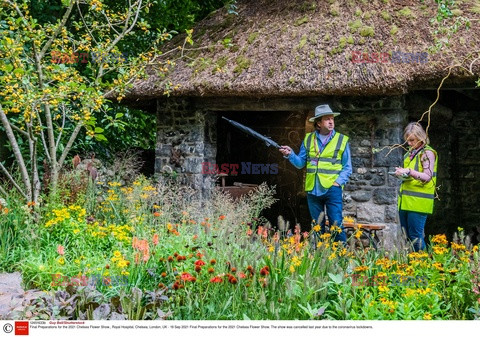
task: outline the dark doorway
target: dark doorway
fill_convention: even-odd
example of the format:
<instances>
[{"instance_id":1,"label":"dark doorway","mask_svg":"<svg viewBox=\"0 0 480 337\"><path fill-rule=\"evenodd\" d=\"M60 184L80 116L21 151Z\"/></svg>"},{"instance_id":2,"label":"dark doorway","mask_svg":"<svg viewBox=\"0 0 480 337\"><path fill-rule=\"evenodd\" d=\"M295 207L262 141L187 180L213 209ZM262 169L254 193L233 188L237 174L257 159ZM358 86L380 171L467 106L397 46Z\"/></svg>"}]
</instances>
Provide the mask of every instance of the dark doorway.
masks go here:
<instances>
[{"instance_id":1,"label":"dark doorway","mask_svg":"<svg viewBox=\"0 0 480 337\"><path fill-rule=\"evenodd\" d=\"M306 197L303 191L303 182L304 170L298 170L289 163L276 148L267 146L261 141L240 131L219 116L218 121L217 155L216 162L219 166L224 163L239 165L238 175L234 176L229 175L226 179L226 185L231 185L235 182L258 184L265 182L270 186L275 185L276 189L275 198L280 199L269 209L264 211L262 215L270 221L276 227L278 215L282 215L286 221L289 221L291 229L297 222L301 224L303 230L310 230L310 219L306 202ZM275 112L227 112L223 114L226 118L234 120L247 126L262 134L269 137L281 145L289 145L297 152L305 134L305 128L306 112L275 111ZM255 174L250 165L260 164L265 173Z\"/></svg>"}]
</instances>

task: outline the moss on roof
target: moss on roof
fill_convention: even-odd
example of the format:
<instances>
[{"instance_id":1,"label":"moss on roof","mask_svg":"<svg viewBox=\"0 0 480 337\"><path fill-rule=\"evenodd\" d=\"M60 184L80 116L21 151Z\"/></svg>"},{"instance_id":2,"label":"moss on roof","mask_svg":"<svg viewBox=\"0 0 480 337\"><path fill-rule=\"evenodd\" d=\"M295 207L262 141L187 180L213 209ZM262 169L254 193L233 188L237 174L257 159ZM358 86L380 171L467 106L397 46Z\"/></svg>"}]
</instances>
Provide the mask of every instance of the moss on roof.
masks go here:
<instances>
[{"instance_id":1,"label":"moss on roof","mask_svg":"<svg viewBox=\"0 0 480 337\"><path fill-rule=\"evenodd\" d=\"M480 21L472 21L470 30L460 29L450 40L450 45L434 53L436 23L430 23L430 19L435 17L437 9L434 3L427 5L417 1L402 2L379 0L360 1L288 0L238 0L238 15L228 14L226 9L219 10L198 24L194 29L194 45L190 50L178 51L167 56L176 61L176 66L167 78L175 84L180 84L180 89L171 94L178 96L281 96L350 95L400 94L438 82L447 72L446 68L455 60L461 60L480 47ZM397 52L417 54L427 52L427 63L355 63L354 52L368 54ZM164 91L163 79L155 75L155 68L150 68L150 78L136 83L125 99L145 99L162 96ZM453 13L466 13L471 16L480 13L478 4L466 1L457 3ZM451 80L459 82L473 79L470 73L456 69ZM163 47L169 50L183 45L183 37L179 36ZM480 66L479 61L473 65L473 69L478 75Z\"/></svg>"}]
</instances>

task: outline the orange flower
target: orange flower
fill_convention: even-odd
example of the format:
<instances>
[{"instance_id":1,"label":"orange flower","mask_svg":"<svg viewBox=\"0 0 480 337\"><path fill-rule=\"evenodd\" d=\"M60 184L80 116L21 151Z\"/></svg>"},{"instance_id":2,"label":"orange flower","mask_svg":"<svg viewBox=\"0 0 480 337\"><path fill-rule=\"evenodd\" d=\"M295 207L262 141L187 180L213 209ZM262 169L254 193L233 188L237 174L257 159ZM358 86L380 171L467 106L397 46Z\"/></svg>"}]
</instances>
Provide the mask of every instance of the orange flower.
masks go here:
<instances>
[{"instance_id":1,"label":"orange flower","mask_svg":"<svg viewBox=\"0 0 480 337\"><path fill-rule=\"evenodd\" d=\"M152 214L156 217L158 217L162 214L159 212L155 212Z\"/></svg>"},{"instance_id":2,"label":"orange flower","mask_svg":"<svg viewBox=\"0 0 480 337\"><path fill-rule=\"evenodd\" d=\"M202 267L197 265L196 267L195 265L195 270L198 274L199 272L200 274Z\"/></svg>"},{"instance_id":3,"label":"orange flower","mask_svg":"<svg viewBox=\"0 0 480 337\"><path fill-rule=\"evenodd\" d=\"M216 261L217 260L214 259L210 260L210 264L213 265L217 264L216 263Z\"/></svg>"},{"instance_id":4,"label":"orange flower","mask_svg":"<svg viewBox=\"0 0 480 337\"><path fill-rule=\"evenodd\" d=\"M174 261L173 260L173 257L172 256L168 256L167 260L170 262Z\"/></svg>"},{"instance_id":5,"label":"orange flower","mask_svg":"<svg viewBox=\"0 0 480 337\"><path fill-rule=\"evenodd\" d=\"M219 215L219 220L223 220L227 217L225 215L221 215L220 217Z\"/></svg>"},{"instance_id":6,"label":"orange flower","mask_svg":"<svg viewBox=\"0 0 480 337\"><path fill-rule=\"evenodd\" d=\"M153 240L152 240L154 245L157 245L159 242L159 237L157 233L156 232L153 236Z\"/></svg>"},{"instance_id":7,"label":"orange flower","mask_svg":"<svg viewBox=\"0 0 480 337\"><path fill-rule=\"evenodd\" d=\"M209 268L208 269L208 273L211 273L209 274L214 273L214 269L215 268L211 267Z\"/></svg>"},{"instance_id":8,"label":"orange flower","mask_svg":"<svg viewBox=\"0 0 480 337\"><path fill-rule=\"evenodd\" d=\"M190 281L191 282L195 282L196 280L196 278L190 274L186 272L183 272L181 276L181 280L186 282Z\"/></svg>"},{"instance_id":9,"label":"orange flower","mask_svg":"<svg viewBox=\"0 0 480 337\"><path fill-rule=\"evenodd\" d=\"M238 275L240 279L242 279L246 278L246 275L242 272L241 271Z\"/></svg>"},{"instance_id":10,"label":"orange flower","mask_svg":"<svg viewBox=\"0 0 480 337\"><path fill-rule=\"evenodd\" d=\"M197 252L196 255L198 258L202 258L203 256L204 255L200 252Z\"/></svg>"},{"instance_id":11,"label":"orange flower","mask_svg":"<svg viewBox=\"0 0 480 337\"><path fill-rule=\"evenodd\" d=\"M248 229L246 233L247 236L251 236L253 232L252 229Z\"/></svg>"},{"instance_id":12,"label":"orange flower","mask_svg":"<svg viewBox=\"0 0 480 337\"><path fill-rule=\"evenodd\" d=\"M222 281L223 281L221 277L217 276L214 277L210 279L210 283L222 283Z\"/></svg>"},{"instance_id":13,"label":"orange flower","mask_svg":"<svg viewBox=\"0 0 480 337\"><path fill-rule=\"evenodd\" d=\"M167 275L167 273L166 272L162 272L161 275L161 277L166 277Z\"/></svg>"},{"instance_id":14,"label":"orange flower","mask_svg":"<svg viewBox=\"0 0 480 337\"><path fill-rule=\"evenodd\" d=\"M232 267L231 270L231 272L235 273L237 270L235 267Z\"/></svg>"},{"instance_id":15,"label":"orange flower","mask_svg":"<svg viewBox=\"0 0 480 337\"><path fill-rule=\"evenodd\" d=\"M27 206L30 207L34 207L36 203L33 201L31 201L27 203Z\"/></svg>"},{"instance_id":16,"label":"orange flower","mask_svg":"<svg viewBox=\"0 0 480 337\"><path fill-rule=\"evenodd\" d=\"M62 245L58 245L57 248L57 252L58 254L63 256L64 254L64 247Z\"/></svg>"},{"instance_id":17,"label":"orange flower","mask_svg":"<svg viewBox=\"0 0 480 337\"><path fill-rule=\"evenodd\" d=\"M232 275L229 279L229 282L232 284L237 284L238 280L234 277Z\"/></svg>"}]
</instances>

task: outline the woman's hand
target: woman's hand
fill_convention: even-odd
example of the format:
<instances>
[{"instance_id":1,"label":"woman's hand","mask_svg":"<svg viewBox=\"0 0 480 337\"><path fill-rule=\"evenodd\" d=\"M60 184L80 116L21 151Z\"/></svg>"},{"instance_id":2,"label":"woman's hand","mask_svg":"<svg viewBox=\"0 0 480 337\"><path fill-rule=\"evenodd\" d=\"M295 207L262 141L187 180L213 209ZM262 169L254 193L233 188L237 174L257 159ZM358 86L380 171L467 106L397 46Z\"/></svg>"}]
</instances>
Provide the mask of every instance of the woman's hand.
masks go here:
<instances>
[{"instance_id":1,"label":"woman's hand","mask_svg":"<svg viewBox=\"0 0 480 337\"><path fill-rule=\"evenodd\" d=\"M395 171L395 175L400 176L404 176L409 175L410 171L410 169L406 168L396 167Z\"/></svg>"}]
</instances>

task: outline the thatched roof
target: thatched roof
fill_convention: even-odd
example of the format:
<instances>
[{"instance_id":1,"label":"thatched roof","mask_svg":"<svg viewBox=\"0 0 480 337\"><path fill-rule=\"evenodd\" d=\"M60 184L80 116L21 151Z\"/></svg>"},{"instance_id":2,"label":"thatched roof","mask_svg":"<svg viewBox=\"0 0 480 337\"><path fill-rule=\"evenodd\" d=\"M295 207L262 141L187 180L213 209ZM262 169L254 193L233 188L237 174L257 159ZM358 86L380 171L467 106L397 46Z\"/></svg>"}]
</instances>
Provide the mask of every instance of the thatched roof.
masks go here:
<instances>
[{"instance_id":1,"label":"thatched roof","mask_svg":"<svg viewBox=\"0 0 480 337\"><path fill-rule=\"evenodd\" d=\"M306 1L288 0L238 0L238 15L228 13L226 8L217 11L194 27L194 45L185 49L182 59L180 49L174 54L164 55L177 63L169 77L174 84L180 84L180 88L174 92L173 96L251 96L255 97L278 96L360 95L402 94L414 89L438 86L442 77L447 74L446 67L459 62L468 67L473 59L479 57L480 43L480 5L477 0L456 1L454 15L472 18L470 29L461 28L449 40L450 45L444 46L437 52L432 51L432 47L446 40L444 34L435 35L434 31L439 29L438 23L429 21L437 16L437 4L432 0L421 1L411 0L327 0ZM352 52L380 53L391 52L416 53L428 52L427 63L353 63ZM152 75L146 80L137 82L125 99L130 100L146 99L163 96L165 86L159 77ZM473 87L475 76L460 68L455 68L449 85L463 83ZM179 36L168 44L166 49L182 45L184 37ZM473 71L477 76L480 72L480 61L473 64Z\"/></svg>"}]
</instances>

